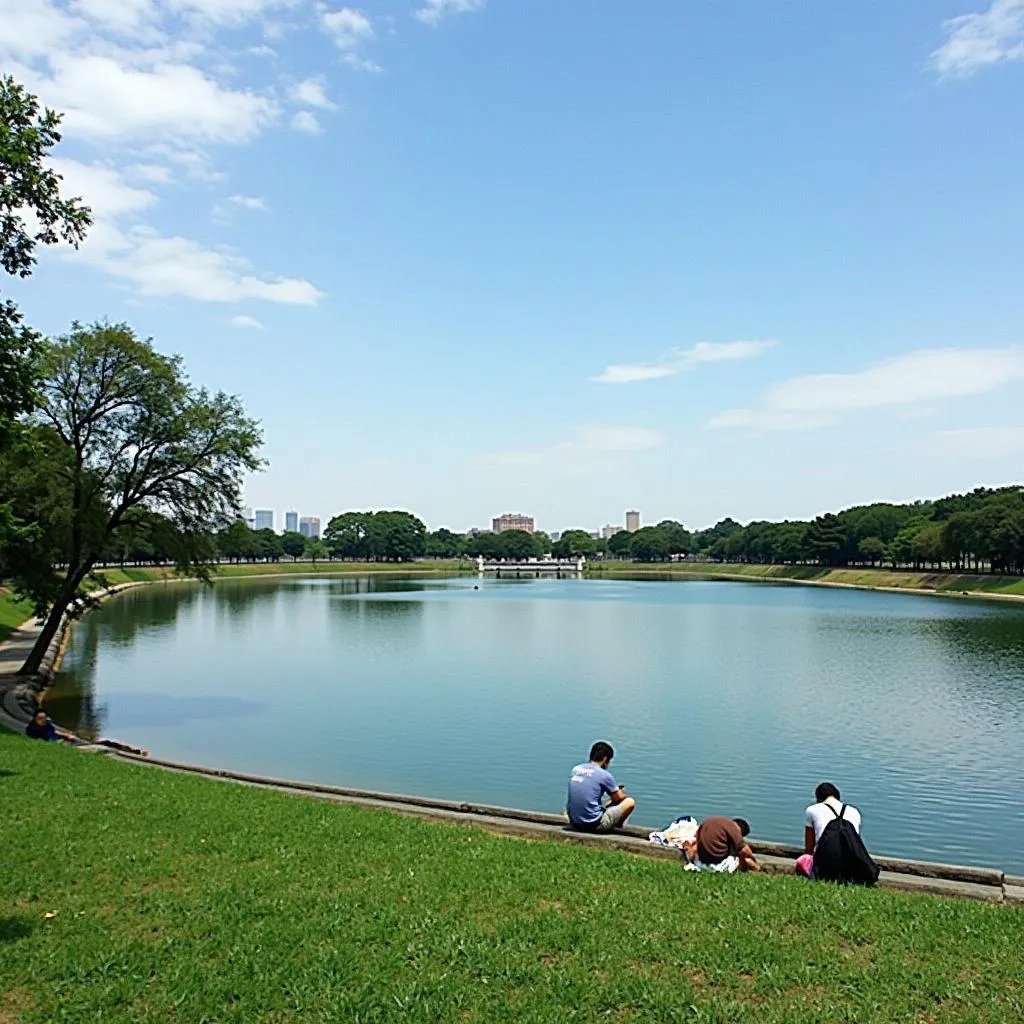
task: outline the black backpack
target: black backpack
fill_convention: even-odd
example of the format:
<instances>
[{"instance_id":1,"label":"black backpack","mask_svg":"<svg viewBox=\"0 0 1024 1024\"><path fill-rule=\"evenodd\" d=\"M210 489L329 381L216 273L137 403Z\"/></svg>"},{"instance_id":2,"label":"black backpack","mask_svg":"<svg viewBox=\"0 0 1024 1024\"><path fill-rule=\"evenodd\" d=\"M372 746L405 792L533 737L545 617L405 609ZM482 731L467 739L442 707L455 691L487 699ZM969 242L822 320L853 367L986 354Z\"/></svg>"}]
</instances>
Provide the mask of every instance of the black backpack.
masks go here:
<instances>
[{"instance_id":1,"label":"black backpack","mask_svg":"<svg viewBox=\"0 0 1024 1024\"><path fill-rule=\"evenodd\" d=\"M846 805L837 813L831 805L827 805L836 817L824 827L816 847L813 859L815 878L829 881L867 885L876 885L880 870L867 851L859 834L850 821L844 817Z\"/></svg>"}]
</instances>

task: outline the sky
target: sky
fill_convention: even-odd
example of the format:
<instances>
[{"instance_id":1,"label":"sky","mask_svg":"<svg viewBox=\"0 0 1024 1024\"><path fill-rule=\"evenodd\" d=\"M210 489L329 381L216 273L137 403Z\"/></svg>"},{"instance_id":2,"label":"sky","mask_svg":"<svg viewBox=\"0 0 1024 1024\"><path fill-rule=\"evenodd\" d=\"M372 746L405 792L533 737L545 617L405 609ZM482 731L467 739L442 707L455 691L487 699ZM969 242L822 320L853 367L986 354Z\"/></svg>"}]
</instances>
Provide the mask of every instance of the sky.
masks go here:
<instances>
[{"instance_id":1,"label":"sky","mask_svg":"<svg viewBox=\"0 0 1024 1024\"><path fill-rule=\"evenodd\" d=\"M700 529L719 519L805 518L861 502L914 500L1024 478L1024 0L865 0L802 4L773 0L635 0L630 5L563 0L366 0L363 8L305 0L0 0L0 65L66 117L52 161L68 192L89 202L96 221L83 247L47 250L33 278L9 288L35 327L57 336L74 321L125 321L162 351L182 354L193 382L239 395L264 428L268 470L246 480L246 504L326 518L343 510L387 507L413 510L433 528L485 527L501 512L528 512L546 531L622 522L626 508Z\"/></svg>"}]
</instances>

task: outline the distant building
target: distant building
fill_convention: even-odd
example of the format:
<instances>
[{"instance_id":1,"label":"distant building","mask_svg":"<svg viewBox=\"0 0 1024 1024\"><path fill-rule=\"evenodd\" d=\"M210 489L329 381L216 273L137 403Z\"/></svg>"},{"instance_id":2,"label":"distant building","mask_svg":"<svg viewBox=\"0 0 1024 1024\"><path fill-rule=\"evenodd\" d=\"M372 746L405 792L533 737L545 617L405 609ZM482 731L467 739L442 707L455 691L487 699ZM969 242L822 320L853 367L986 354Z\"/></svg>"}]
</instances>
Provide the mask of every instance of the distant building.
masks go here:
<instances>
[{"instance_id":1,"label":"distant building","mask_svg":"<svg viewBox=\"0 0 1024 1024\"><path fill-rule=\"evenodd\" d=\"M256 510L254 516L254 528L257 530L267 529L274 530L274 510Z\"/></svg>"},{"instance_id":2,"label":"distant building","mask_svg":"<svg viewBox=\"0 0 1024 1024\"><path fill-rule=\"evenodd\" d=\"M285 532L298 532L298 523L299 517L296 511L285 512Z\"/></svg>"},{"instance_id":3,"label":"distant building","mask_svg":"<svg viewBox=\"0 0 1024 1024\"><path fill-rule=\"evenodd\" d=\"M254 516L252 506L246 506L243 510L241 519L252 529L254 526Z\"/></svg>"},{"instance_id":4,"label":"distant building","mask_svg":"<svg viewBox=\"0 0 1024 1024\"><path fill-rule=\"evenodd\" d=\"M299 520L299 533L307 538L320 539L320 519L317 517L301 517Z\"/></svg>"},{"instance_id":5,"label":"distant building","mask_svg":"<svg viewBox=\"0 0 1024 1024\"><path fill-rule=\"evenodd\" d=\"M640 528L640 512L635 510L626 511L626 531L630 533L636 533Z\"/></svg>"},{"instance_id":6,"label":"distant building","mask_svg":"<svg viewBox=\"0 0 1024 1024\"><path fill-rule=\"evenodd\" d=\"M619 525L607 524L601 530L601 538L606 540L618 533L623 532L623 527Z\"/></svg>"},{"instance_id":7,"label":"distant building","mask_svg":"<svg viewBox=\"0 0 1024 1024\"><path fill-rule=\"evenodd\" d=\"M561 531L552 531L549 535L550 539L553 543L557 543L561 537Z\"/></svg>"},{"instance_id":8,"label":"distant building","mask_svg":"<svg viewBox=\"0 0 1024 1024\"><path fill-rule=\"evenodd\" d=\"M507 513L492 520L492 532L497 534L507 530L520 530L532 534L534 530L534 517L525 515Z\"/></svg>"}]
</instances>

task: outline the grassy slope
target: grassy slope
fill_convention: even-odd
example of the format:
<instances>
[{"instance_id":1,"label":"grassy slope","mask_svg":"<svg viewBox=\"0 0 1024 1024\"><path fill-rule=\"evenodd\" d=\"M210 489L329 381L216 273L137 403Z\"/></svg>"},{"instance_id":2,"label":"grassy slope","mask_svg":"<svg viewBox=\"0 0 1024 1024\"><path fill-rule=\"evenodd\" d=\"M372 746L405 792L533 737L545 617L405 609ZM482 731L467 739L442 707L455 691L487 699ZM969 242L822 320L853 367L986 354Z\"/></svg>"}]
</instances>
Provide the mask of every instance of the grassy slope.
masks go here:
<instances>
[{"instance_id":1,"label":"grassy slope","mask_svg":"<svg viewBox=\"0 0 1024 1024\"><path fill-rule=\"evenodd\" d=\"M3 871L0 875L0 1021L200 1022L339 1021L702 1021L1019 1021L1024 1014L1024 984L1020 969L1024 914L1012 908L824 886L787 878L692 876L675 865L553 843L534 843L160 772L5 735L0 737L0 763L7 792L0 831Z\"/></svg>"},{"instance_id":2,"label":"grassy slope","mask_svg":"<svg viewBox=\"0 0 1024 1024\"><path fill-rule=\"evenodd\" d=\"M16 629L33 615L33 606L31 602L16 599L9 591L0 588L0 642L6 640L12 631Z\"/></svg>"},{"instance_id":3,"label":"grassy slope","mask_svg":"<svg viewBox=\"0 0 1024 1024\"><path fill-rule=\"evenodd\" d=\"M278 563L255 563L223 564L216 567L215 576L226 577L236 577L270 575L294 575L368 573L450 572L459 571L459 563L449 561L419 561L414 563L342 562L320 562L315 565L307 561L294 562L283 561ZM124 569L116 568L105 568L97 571L95 576L108 586L126 582L160 580L175 578L174 571L164 567L128 567ZM464 563L464 568L469 568L469 563Z\"/></svg>"},{"instance_id":4,"label":"grassy slope","mask_svg":"<svg viewBox=\"0 0 1024 1024\"><path fill-rule=\"evenodd\" d=\"M662 574L711 577L720 576L767 580L776 579L846 584L860 586L932 591L943 593L973 593L1024 596L1024 578L1017 576L896 571L883 569L855 568L830 569L811 566L781 566L704 563L677 563L658 565L635 563L607 562L590 564L591 571L613 574L617 572Z\"/></svg>"}]
</instances>

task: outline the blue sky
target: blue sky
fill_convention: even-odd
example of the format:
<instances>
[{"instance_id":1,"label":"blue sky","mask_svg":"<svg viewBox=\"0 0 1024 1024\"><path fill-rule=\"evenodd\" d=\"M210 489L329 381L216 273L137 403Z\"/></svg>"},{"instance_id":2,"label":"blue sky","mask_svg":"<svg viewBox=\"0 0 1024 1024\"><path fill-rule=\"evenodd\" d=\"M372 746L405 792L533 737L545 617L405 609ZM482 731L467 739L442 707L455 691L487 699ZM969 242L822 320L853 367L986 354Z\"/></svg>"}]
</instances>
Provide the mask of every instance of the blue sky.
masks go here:
<instances>
[{"instance_id":1,"label":"blue sky","mask_svg":"<svg viewBox=\"0 0 1024 1024\"><path fill-rule=\"evenodd\" d=\"M194 381L239 394L264 424L270 469L247 482L247 504L325 517L348 508L404 507L436 526L484 526L501 511L529 511L546 530L621 522L625 508L702 527L720 518L805 517L866 500L904 500L1020 480L1024 466L1024 134L1024 0L947 0L805 4L732 0L644 0L618 5L566 0L369 0L360 8L301 0L0 0L0 63L67 116L55 166L96 211L96 225L82 250L47 253L33 279L12 289L35 325L55 335L74 320L125 319L163 350L182 353Z\"/></svg>"}]
</instances>

